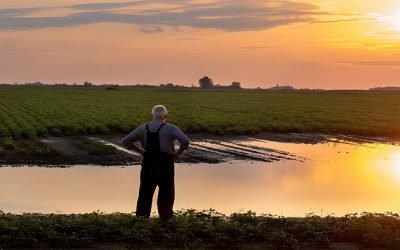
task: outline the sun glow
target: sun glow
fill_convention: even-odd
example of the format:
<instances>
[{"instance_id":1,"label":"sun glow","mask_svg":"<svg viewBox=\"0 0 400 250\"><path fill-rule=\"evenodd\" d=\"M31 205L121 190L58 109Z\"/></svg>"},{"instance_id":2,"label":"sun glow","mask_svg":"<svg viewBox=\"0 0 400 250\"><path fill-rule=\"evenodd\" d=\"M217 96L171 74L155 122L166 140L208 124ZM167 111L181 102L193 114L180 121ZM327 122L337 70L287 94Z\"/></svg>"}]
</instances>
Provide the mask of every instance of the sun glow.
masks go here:
<instances>
[{"instance_id":1,"label":"sun glow","mask_svg":"<svg viewBox=\"0 0 400 250\"><path fill-rule=\"evenodd\" d=\"M395 153L397 154L394 154L392 159L393 161L394 172L398 174L400 177L400 153Z\"/></svg>"},{"instance_id":2,"label":"sun glow","mask_svg":"<svg viewBox=\"0 0 400 250\"><path fill-rule=\"evenodd\" d=\"M388 23L389 25L398 30L400 30L400 14L393 14L395 15L386 16L379 18L382 20Z\"/></svg>"}]
</instances>

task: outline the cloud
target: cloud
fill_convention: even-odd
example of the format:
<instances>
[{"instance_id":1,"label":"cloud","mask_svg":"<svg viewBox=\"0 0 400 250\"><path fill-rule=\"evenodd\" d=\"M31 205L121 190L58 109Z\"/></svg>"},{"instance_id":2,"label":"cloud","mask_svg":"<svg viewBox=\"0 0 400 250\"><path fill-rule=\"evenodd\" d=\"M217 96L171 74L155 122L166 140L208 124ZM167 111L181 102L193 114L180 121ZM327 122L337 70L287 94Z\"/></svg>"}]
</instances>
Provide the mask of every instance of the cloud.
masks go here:
<instances>
[{"instance_id":1,"label":"cloud","mask_svg":"<svg viewBox=\"0 0 400 250\"><path fill-rule=\"evenodd\" d=\"M150 34L154 33L158 33L163 31L163 28L160 26L143 26L138 29L141 31L141 32Z\"/></svg>"},{"instance_id":2,"label":"cloud","mask_svg":"<svg viewBox=\"0 0 400 250\"><path fill-rule=\"evenodd\" d=\"M47 8L42 8L38 7L36 8L29 8L11 9L0 9L0 20L2 20L8 17L14 17L22 15L24 15L41 11ZM1 22L0 24L1 26Z\"/></svg>"},{"instance_id":3,"label":"cloud","mask_svg":"<svg viewBox=\"0 0 400 250\"><path fill-rule=\"evenodd\" d=\"M106 10L118 8L133 6L143 4L147 2L145 1L136 1L132 2L125 2L113 3L89 3L72 5L67 7L67 8L81 10Z\"/></svg>"},{"instance_id":4,"label":"cloud","mask_svg":"<svg viewBox=\"0 0 400 250\"><path fill-rule=\"evenodd\" d=\"M383 39L399 39L400 37L400 31L398 30L384 30L386 31L370 32L366 33L367 35Z\"/></svg>"},{"instance_id":5,"label":"cloud","mask_svg":"<svg viewBox=\"0 0 400 250\"><path fill-rule=\"evenodd\" d=\"M350 22L363 21L367 21L374 20L376 19L367 18L363 18L357 17L355 18L340 19L328 20L314 20L310 22L313 23L329 23L346 22Z\"/></svg>"},{"instance_id":6,"label":"cloud","mask_svg":"<svg viewBox=\"0 0 400 250\"><path fill-rule=\"evenodd\" d=\"M140 0L131 2L107 3L94 3L80 4L60 7L58 8L70 11L63 16L26 16L52 9L55 7L28 8L22 9L0 9L0 30L28 30L58 27L71 27L90 24L111 22L138 25L141 32L148 33L163 32L162 25L176 29L183 27L189 27L201 29L213 28L228 31L255 31L264 30L284 25L307 22L311 23L318 22L318 15L332 15L321 11L316 5L289 1L267 0L248 0L244 1L234 0L220 0L209 3L181 0Z\"/></svg>"},{"instance_id":7,"label":"cloud","mask_svg":"<svg viewBox=\"0 0 400 250\"><path fill-rule=\"evenodd\" d=\"M186 38L181 38L178 40L187 41L195 41L204 40L201 38L193 37L190 37Z\"/></svg>"},{"instance_id":8,"label":"cloud","mask_svg":"<svg viewBox=\"0 0 400 250\"><path fill-rule=\"evenodd\" d=\"M339 61L336 63L345 64L349 64L357 66L374 67L389 67L387 66L394 67L392 66L396 67L400 66L400 61L396 60L366 60L364 61Z\"/></svg>"},{"instance_id":9,"label":"cloud","mask_svg":"<svg viewBox=\"0 0 400 250\"><path fill-rule=\"evenodd\" d=\"M269 49L274 47L268 46L242 46L244 47L240 47L240 49Z\"/></svg>"}]
</instances>

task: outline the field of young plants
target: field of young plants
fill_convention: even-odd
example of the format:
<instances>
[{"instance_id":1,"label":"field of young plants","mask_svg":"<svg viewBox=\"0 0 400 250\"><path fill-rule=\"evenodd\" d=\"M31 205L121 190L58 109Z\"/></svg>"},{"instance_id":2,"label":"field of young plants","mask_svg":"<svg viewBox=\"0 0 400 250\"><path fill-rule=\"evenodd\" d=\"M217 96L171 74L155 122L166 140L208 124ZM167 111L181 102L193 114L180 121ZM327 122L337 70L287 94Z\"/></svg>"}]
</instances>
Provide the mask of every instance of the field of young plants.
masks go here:
<instances>
[{"instance_id":1,"label":"field of young plants","mask_svg":"<svg viewBox=\"0 0 400 250\"><path fill-rule=\"evenodd\" d=\"M275 92L266 92L251 90L230 90L220 91L216 90L135 88L118 88L113 90L97 87L64 87L48 86L44 87L22 86L0 86L0 137L25 138L33 138L51 135L59 136L68 135L101 134L120 132L126 133L140 124L149 120L151 108L156 104L165 104L170 112L169 121L177 125L187 132L207 132L217 134L235 134L256 133L261 131L280 132L314 132L400 137L400 93L357 92L333 91Z\"/></svg>"},{"instance_id":2,"label":"field of young plants","mask_svg":"<svg viewBox=\"0 0 400 250\"><path fill-rule=\"evenodd\" d=\"M95 213L79 215L49 214L50 215L32 214L14 215L0 212L0 248L90 248L113 249L327 249L336 245L336 249L399 249L400 245L399 233L400 225L399 215L390 213L384 214L352 214L341 217L326 216L322 217L311 214L303 218L287 218L268 215L257 215L251 212L243 213L236 213L228 216L212 211L204 211L186 210L177 212L172 220L165 222L161 221L157 218L144 219L138 218L131 214L107 214Z\"/></svg>"}]
</instances>

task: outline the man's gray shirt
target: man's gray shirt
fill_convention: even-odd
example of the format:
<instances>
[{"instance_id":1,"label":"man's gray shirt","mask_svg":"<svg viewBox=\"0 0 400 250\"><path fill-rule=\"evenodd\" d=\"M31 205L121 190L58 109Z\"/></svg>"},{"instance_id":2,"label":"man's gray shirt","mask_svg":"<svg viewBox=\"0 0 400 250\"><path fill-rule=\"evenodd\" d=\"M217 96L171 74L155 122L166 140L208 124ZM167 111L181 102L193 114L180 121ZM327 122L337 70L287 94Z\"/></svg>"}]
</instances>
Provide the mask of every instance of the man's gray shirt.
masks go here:
<instances>
[{"instance_id":1,"label":"man's gray shirt","mask_svg":"<svg viewBox=\"0 0 400 250\"><path fill-rule=\"evenodd\" d=\"M172 124L166 123L161 129L159 133L160 145L160 151L171 154L174 154L175 150L174 141L177 140L180 142L180 148L187 149L189 145L190 140L179 128ZM136 128L136 129L123 138L122 144L128 148L131 148L133 143L140 141L143 148L147 147L146 146L146 139L147 135L146 126L147 123L145 123ZM149 123L149 132L156 132L160 126L164 123L162 120L154 120Z\"/></svg>"}]
</instances>

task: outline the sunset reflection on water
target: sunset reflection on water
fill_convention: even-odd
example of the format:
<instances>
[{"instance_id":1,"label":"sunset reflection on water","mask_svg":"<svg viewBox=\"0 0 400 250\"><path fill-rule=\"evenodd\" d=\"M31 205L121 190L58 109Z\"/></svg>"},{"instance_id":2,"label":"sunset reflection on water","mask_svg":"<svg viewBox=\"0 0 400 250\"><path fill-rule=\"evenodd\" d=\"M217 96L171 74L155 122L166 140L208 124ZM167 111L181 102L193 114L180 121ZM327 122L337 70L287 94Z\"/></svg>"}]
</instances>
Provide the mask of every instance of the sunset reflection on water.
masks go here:
<instances>
[{"instance_id":1,"label":"sunset reflection on water","mask_svg":"<svg viewBox=\"0 0 400 250\"><path fill-rule=\"evenodd\" d=\"M384 144L356 144L347 142L316 144L301 144L258 141L252 141L251 145L261 145L289 152L305 159L304 162L288 160L270 163L243 161L236 161L218 164L177 164L176 175L176 196L175 209L187 208L204 209L212 208L223 213L252 210L258 213L270 213L278 215L304 216L307 212L322 215L331 214L340 215L357 212L400 212L400 203L397 198L400 194L400 146ZM78 213L95 211L114 212L134 212L137 197L139 166L117 167L77 166L69 168L51 168L29 167L16 168L6 167L0 169L0 209L9 212L51 212ZM153 213L157 210L153 205Z\"/></svg>"}]
</instances>

